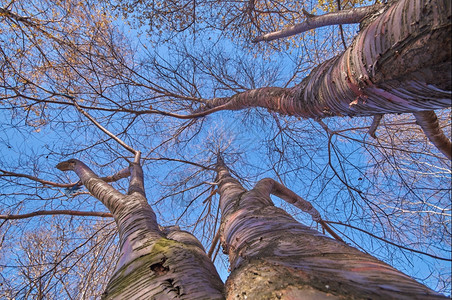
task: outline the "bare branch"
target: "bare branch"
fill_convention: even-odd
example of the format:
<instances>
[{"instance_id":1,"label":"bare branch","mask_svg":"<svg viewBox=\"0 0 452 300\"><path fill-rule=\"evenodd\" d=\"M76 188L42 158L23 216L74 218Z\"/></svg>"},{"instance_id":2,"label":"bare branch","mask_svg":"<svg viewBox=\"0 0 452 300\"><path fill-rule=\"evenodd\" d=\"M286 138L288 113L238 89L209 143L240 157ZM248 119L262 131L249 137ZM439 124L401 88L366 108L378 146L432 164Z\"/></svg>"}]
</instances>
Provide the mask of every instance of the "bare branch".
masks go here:
<instances>
[{"instance_id":1,"label":"bare branch","mask_svg":"<svg viewBox=\"0 0 452 300\"><path fill-rule=\"evenodd\" d=\"M371 137L375 139L376 138L376 134L375 133L378 127L383 116L383 114L379 114L374 116L373 120L368 132Z\"/></svg>"},{"instance_id":2,"label":"bare branch","mask_svg":"<svg viewBox=\"0 0 452 300\"><path fill-rule=\"evenodd\" d=\"M255 188L260 189L269 189L268 192L295 206L299 208L304 212L310 214L313 220L321 224L321 226L337 240L343 242L344 242L322 219L320 213L312 205L312 204L301 197L285 186L274 180L270 178L266 178L261 180L256 184Z\"/></svg>"},{"instance_id":3,"label":"bare branch","mask_svg":"<svg viewBox=\"0 0 452 300\"><path fill-rule=\"evenodd\" d=\"M409 251L424 255L431 257L435 259L447 261L452 261L452 259L448 258L439 257L435 255L434 255L424 252L410 248L402 246L383 238L377 236L372 233L369 232L360 228L347 224L339 222L331 221L324 221L325 223L334 224L350 227L351 228L362 232L372 237L399 248Z\"/></svg>"},{"instance_id":4,"label":"bare branch","mask_svg":"<svg viewBox=\"0 0 452 300\"><path fill-rule=\"evenodd\" d=\"M130 195L133 193L137 192L144 196L145 197L144 179L143 175L143 171L139 161L140 161L141 153L140 151L137 151L134 161L131 165L130 170L131 168L131 177L130 177L128 193Z\"/></svg>"},{"instance_id":5,"label":"bare branch","mask_svg":"<svg viewBox=\"0 0 452 300\"><path fill-rule=\"evenodd\" d=\"M141 157L141 153L140 151L136 151L134 159L134 163L139 164L140 164Z\"/></svg>"},{"instance_id":6,"label":"bare branch","mask_svg":"<svg viewBox=\"0 0 452 300\"><path fill-rule=\"evenodd\" d=\"M172 158L160 157L153 158L151 157L146 157L142 159L145 160L150 160L159 161L161 160L166 161L181 162L179 163L189 164L198 167L202 169L209 170L215 170L215 168L207 166L202 165L198 163L193 162L181 159Z\"/></svg>"},{"instance_id":7,"label":"bare branch","mask_svg":"<svg viewBox=\"0 0 452 300\"><path fill-rule=\"evenodd\" d=\"M102 177L99 178L106 182L114 182L120 180L120 179L129 177L131 175L130 168L128 167L119 171L115 174L110 176Z\"/></svg>"},{"instance_id":8,"label":"bare branch","mask_svg":"<svg viewBox=\"0 0 452 300\"><path fill-rule=\"evenodd\" d=\"M220 238L220 229L219 227L212 241L211 246L208 252L207 256L211 259L212 259L213 252L214 252L217 245L218 241Z\"/></svg>"},{"instance_id":9,"label":"bare branch","mask_svg":"<svg viewBox=\"0 0 452 300\"><path fill-rule=\"evenodd\" d=\"M444 133L441 129L438 120L437 116L434 111L421 111L413 113L416 119L417 124L421 127L425 134L432 144L436 146L438 150L444 154L449 160L452 160L452 145L450 139L446 137Z\"/></svg>"},{"instance_id":10,"label":"bare branch","mask_svg":"<svg viewBox=\"0 0 452 300\"><path fill-rule=\"evenodd\" d=\"M0 169L0 172L4 173L0 175L0 177L17 177L26 178L40 183L44 185L48 185L56 187L65 187L63 188L75 186L74 185L74 183L65 184L61 183L54 182L41 179L30 175L17 173L4 170Z\"/></svg>"},{"instance_id":11,"label":"bare branch","mask_svg":"<svg viewBox=\"0 0 452 300\"><path fill-rule=\"evenodd\" d=\"M280 198L289 203L290 203L299 208L303 211L311 215L312 219L318 223L321 219L320 213L312 206L312 204L301 197L285 186L274 180L270 178L266 178L261 180L256 184L255 188L260 189L264 189L264 188L268 189L269 194L272 194Z\"/></svg>"},{"instance_id":12,"label":"bare branch","mask_svg":"<svg viewBox=\"0 0 452 300\"><path fill-rule=\"evenodd\" d=\"M123 141L115 135L109 131L98 122L90 115L80 107L74 98L75 97L68 96L66 96L72 100L78 111L88 118L94 125L109 136L119 144L125 148L127 150L135 155L138 151L134 149L128 145Z\"/></svg>"},{"instance_id":13,"label":"bare branch","mask_svg":"<svg viewBox=\"0 0 452 300\"><path fill-rule=\"evenodd\" d=\"M62 171L71 171L75 172L80 179L83 184L93 196L99 200L111 211L115 211L115 206L119 200L117 199L122 199L124 195L108 184L102 180L86 165L82 162L78 160L74 159L69 160L58 163L56 168Z\"/></svg>"},{"instance_id":14,"label":"bare branch","mask_svg":"<svg viewBox=\"0 0 452 300\"><path fill-rule=\"evenodd\" d=\"M4 173L0 175L0 177L16 177L25 178L41 183L41 184L50 186L66 188L75 186L74 185L74 183L59 183L41 179L37 177L25 174L17 173L4 170L0 169L0 172ZM115 182L121 179L126 178L130 176L130 169L127 167L117 172L116 174L99 178L106 182Z\"/></svg>"},{"instance_id":15,"label":"bare branch","mask_svg":"<svg viewBox=\"0 0 452 300\"><path fill-rule=\"evenodd\" d=\"M270 41L295 35L313 29L326 26L334 25L349 24L359 23L368 15L374 14L384 7L383 3L376 5L361 7L329 13L319 16L315 16L304 12L307 17L306 21L279 31L268 33L258 37L253 40L254 43L262 41Z\"/></svg>"},{"instance_id":16,"label":"bare branch","mask_svg":"<svg viewBox=\"0 0 452 300\"><path fill-rule=\"evenodd\" d=\"M106 217L110 218L113 217L111 213L101 212L87 212L71 210L51 210L49 211L36 211L31 213L16 215L10 215L8 214L4 215L0 215L0 219L11 220L30 218L32 217L46 215L62 215L83 216L87 216Z\"/></svg>"},{"instance_id":17,"label":"bare branch","mask_svg":"<svg viewBox=\"0 0 452 300\"><path fill-rule=\"evenodd\" d=\"M340 23L339 28L340 34L343 46L344 46L344 50L348 49L347 48L347 46L345 40L343 27ZM338 11L341 11L342 10L341 6L341 2L340 0L336 0L337 6Z\"/></svg>"}]
</instances>

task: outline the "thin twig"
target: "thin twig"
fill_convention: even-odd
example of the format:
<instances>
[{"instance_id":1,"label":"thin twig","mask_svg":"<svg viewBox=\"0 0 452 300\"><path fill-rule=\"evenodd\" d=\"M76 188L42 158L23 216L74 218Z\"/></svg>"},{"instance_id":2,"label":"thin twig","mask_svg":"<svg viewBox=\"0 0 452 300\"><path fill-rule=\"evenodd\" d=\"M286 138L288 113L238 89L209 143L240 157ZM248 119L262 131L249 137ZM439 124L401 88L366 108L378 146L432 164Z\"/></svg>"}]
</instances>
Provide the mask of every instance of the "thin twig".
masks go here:
<instances>
[{"instance_id":1,"label":"thin twig","mask_svg":"<svg viewBox=\"0 0 452 300\"><path fill-rule=\"evenodd\" d=\"M343 46L346 51L347 47L345 40L342 24L339 24L340 34ZM340 0L336 0L337 4L338 11L341 11L341 4Z\"/></svg>"}]
</instances>

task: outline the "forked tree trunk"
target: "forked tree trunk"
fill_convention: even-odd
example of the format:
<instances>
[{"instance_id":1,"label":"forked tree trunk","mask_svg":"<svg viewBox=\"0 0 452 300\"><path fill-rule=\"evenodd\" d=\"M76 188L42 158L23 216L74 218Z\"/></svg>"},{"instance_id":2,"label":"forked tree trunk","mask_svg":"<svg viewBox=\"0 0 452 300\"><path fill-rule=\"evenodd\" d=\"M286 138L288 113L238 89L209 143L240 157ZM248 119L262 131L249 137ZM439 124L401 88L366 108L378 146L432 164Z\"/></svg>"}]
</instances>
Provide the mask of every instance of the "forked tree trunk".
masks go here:
<instances>
[{"instance_id":1,"label":"forked tree trunk","mask_svg":"<svg viewBox=\"0 0 452 300\"><path fill-rule=\"evenodd\" d=\"M451 53L450 49L451 39L451 0L401 0L387 7L385 12L375 18L371 17L364 21L367 25L358 34L351 45L344 53L321 64L315 69L299 84L292 88L267 87L243 92L230 97L207 100L205 105L198 110L198 114L213 112L219 110L236 110L252 107L262 107L286 115L294 115L309 118L321 118L333 116L365 116L389 113L406 113L451 107Z\"/></svg>"},{"instance_id":2,"label":"forked tree trunk","mask_svg":"<svg viewBox=\"0 0 452 300\"><path fill-rule=\"evenodd\" d=\"M438 294L399 271L373 257L343 243L329 238L299 223L283 210L274 206L270 198L270 193L278 195L281 189L273 190L270 180L262 180L250 191L245 190L237 180L232 178L220 158L217 167L222 218L220 232L223 249L229 256L231 273L226 283L226 299L379 299L445 299Z\"/></svg>"},{"instance_id":3,"label":"forked tree trunk","mask_svg":"<svg viewBox=\"0 0 452 300\"><path fill-rule=\"evenodd\" d=\"M143 182L142 168L137 161L130 166L131 172L129 190L127 195L120 193L96 175L82 162L73 159L56 165L58 169L65 171L71 170L75 172L92 195L102 202L111 212L118 226L120 243L120 255L116 269L103 295L103 299L223 299L223 284L214 266L205 253L201 243L192 235L175 227L160 229L157 223L156 216L146 199Z\"/></svg>"}]
</instances>

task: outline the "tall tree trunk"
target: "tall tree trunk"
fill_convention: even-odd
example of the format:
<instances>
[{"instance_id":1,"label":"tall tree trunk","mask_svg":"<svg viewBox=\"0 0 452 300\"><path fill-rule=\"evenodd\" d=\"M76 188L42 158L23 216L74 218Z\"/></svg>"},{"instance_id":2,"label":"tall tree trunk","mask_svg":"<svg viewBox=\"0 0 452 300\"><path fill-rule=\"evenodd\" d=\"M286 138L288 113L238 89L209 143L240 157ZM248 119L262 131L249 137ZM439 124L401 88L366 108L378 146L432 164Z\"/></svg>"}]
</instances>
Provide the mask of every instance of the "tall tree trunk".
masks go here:
<instances>
[{"instance_id":1,"label":"tall tree trunk","mask_svg":"<svg viewBox=\"0 0 452 300\"><path fill-rule=\"evenodd\" d=\"M269 87L246 91L230 97L207 100L204 106L198 110L198 114L203 112L207 113L216 111L219 107L226 110L237 110L249 107L262 107L287 115L295 115L308 118L320 118L334 116L365 116L378 114L415 112L450 107L451 85L451 0L400 0L389 6L385 12L375 18L371 17L362 22L364 27L356 37L351 45L344 53L321 64L315 69L299 84L292 88Z\"/></svg>"},{"instance_id":2,"label":"tall tree trunk","mask_svg":"<svg viewBox=\"0 0 452 300\"><path fill-rule=\"evenodd\" d=\"M220 199L220 207L222 212L221 229L221 242L224 250L229 256L231 273L226 283L226 299L399 299L442 299L443 297L399 271L373 257L343 243L329 238L299 223L283 210L274 206L270 198L270 193L280 195L282 190L267 180L262 180L250 191L245 190L238 181L231 176L220 158L217 165Z\"/></svg>"},{"instance_id":3,"label":"tall tree trunk","mask_svg":"<svg viewBox=\"0 0 452 300\"><path fill-rule=\"evenodd\" d=\"M57 168L64 171L72 170L77 174L86 188L110 210L118 226L120 243L120 255L116 269L103 295L103 299L223 299L223 284L213 264L206 254L200 242L192 235L175 227L160 229L157 223L156 216L146 199L143 182L143 172L138 160L130 166L130 183L127 195L122 194L101 179L82 162L73 159L58 164Z\"/></svg>"}]
</instances>

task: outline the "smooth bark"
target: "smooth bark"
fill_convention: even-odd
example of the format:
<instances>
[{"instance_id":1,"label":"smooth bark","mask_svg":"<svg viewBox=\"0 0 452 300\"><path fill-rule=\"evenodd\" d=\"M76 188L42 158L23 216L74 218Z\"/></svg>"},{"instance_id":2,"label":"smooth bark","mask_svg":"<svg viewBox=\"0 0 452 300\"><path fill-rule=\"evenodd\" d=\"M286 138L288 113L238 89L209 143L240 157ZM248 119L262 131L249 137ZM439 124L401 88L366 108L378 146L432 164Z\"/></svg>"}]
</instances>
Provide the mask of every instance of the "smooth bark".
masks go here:
<instances>
[{"instance_id":1,"label":"smooth bark","mask_svg":"<svg viewBox=\"0 0 452 300\"><path fill-rule=\"evenodd\" d=\"M207 256L200 242L192 235L175 227L161 229L158 225L155 214L147 201L144 189L142 168L137 160L130 166L130 181L128 194L124 195L116 190L100 178L83 163L75 159L58 164L57 168L63 171L74 171L91 194L105 205L113 215L119 231L120 253L116 269L103 295L103 299L223 299L223 284L213 264Z\"/></svg>"},{"instance_id":2,"label":"smooth bark","mask_svg":"<svg viewBox=\"0 0 452 300\"><path fill-rule=\"evenodd\" d=\"M274 206L270 198L271 187L267 187L270 181L259 182L253 190L245 190L238 181L231 176L220 158L217 166L220 200L220 208L222 212L221 231L221 242L224 250L229 256L231 273L226 283L226 299L441 299L445 298L397 270L373 257L343 243L327 237L298 222L283 210Z\"/></svg>"},{"instance_id":3,"label":"smooth bark","mask_svg":"<svg viewBox=\"0 0 452 300\"><path fill-rule=\"evenodd\" d=\"M451 85L451 0L401 0L390 6L384 13L374 19L370 18L365 21L366 25L355 38L352 44L344 53L321 64L315 69L299 84L291 88L267 87L243 92L230 97L209 99L197 112L208 111L217 108L232 110L238 110L251 107L262 107L286 115L293 115L309 118L321 118L335 116L366 116L378 114L416 112L450 107Z\"/></svg>"}]
</instances>

